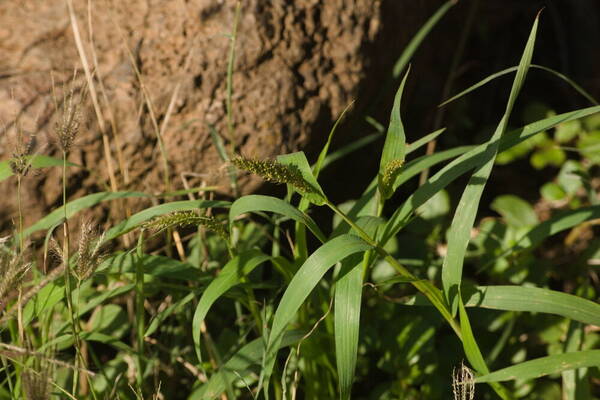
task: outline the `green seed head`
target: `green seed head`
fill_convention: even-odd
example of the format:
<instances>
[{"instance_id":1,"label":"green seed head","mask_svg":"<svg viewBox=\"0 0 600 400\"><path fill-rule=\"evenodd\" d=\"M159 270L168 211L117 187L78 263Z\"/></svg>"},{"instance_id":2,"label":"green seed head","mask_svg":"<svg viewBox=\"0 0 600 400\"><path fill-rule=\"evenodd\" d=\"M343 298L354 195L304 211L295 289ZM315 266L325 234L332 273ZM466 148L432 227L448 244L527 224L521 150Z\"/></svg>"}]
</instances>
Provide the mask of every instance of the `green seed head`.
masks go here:
<instances>
[{"instance_id":1,"label":"green seed head","mask_svg":"<svg viewBox=\"0 0 600 400\"><path fill-rule=\"evenodd\" d=\"M286 165L272 160L265 160L251 159L238 157L231 160L233 165L239 169L253 173L260 176L265 180L270 182L282 184L290 184L300 192L309 193L318 193L311 185L306 182L298 168L290 165Z\"/></svg>"}]
</instances>

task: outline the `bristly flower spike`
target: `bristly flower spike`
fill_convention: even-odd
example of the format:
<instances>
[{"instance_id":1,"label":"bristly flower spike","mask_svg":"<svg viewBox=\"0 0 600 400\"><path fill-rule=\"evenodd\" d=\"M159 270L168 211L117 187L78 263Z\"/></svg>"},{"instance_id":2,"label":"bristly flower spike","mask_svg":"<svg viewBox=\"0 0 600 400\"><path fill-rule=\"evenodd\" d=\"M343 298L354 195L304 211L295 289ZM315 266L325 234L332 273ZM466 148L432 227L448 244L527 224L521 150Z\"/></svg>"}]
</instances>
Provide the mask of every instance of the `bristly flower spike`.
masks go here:
<instances>
[{"instance_id":1,"label":"bristly flower spike","mask_svg":"<svg viewBox=\"0 0 600 400\"><path fill-rule=\"evenodd\" d=\"M252 159L241 157L236 157L230 161L236 168L253 173L260 176L265 180L270 182L284 184L289 184L301 192L308 193L318 193L318 191L305 181L299 169L293 166L284 164L271 160L264 160Z\"/></svg>"},{"instance_id":2,"label":"bristly flower spike","mask_svg":"<svg viewBox=\"0 0 600 400\"><path fill-rule=\"evenodd\" d=\"M224 239L228 240L228 234L224 225L215 218L211 216L200 216L192 211L179 211L157 217L143 224L143 228L158 232L171 228L181 227L193 225L198 226L203 226L209 230L214 232Z\"/></svg>"}]
</instances>

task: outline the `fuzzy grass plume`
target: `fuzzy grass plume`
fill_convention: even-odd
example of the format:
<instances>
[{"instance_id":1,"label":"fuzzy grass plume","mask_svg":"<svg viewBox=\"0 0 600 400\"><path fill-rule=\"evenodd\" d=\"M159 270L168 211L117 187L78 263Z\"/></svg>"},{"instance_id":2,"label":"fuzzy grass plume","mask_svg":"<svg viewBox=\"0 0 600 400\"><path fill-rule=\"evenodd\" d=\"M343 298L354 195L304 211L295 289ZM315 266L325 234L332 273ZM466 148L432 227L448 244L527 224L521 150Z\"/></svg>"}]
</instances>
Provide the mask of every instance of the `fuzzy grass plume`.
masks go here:
<instances>
[{"instance_id":1,"label":"fuzzy grass plume","mask_svg":"<svg viewBox=\"0 0 600 400\"><path fill-rule=\"evenodd\" d=\"M106 256L101 249L104 237L104 233L98 234L94 226L89 220L82 224L81 232L79 238L75 266L71 269L71 273L75 276L77 280L82 281L88 279L102 262ZM67 263L61 246L52 238L52 250L57 255L61 262Z\"/></svg>"},{"instance_id":2,"label":"fuzzy grass plume","mask_svg":"<svg viewBox=\"0 0 600 400\"><path fill-rule=\"evenodd\" d=\"M18 289L22 282L23 278L32 265L31 263L25 261L23 252L17 252L5 246L6 238L3 238L0 242L0 307L4 308L9 293L14 290Z\"/></svg>"},{"instance_id":3,"label":"fuzzy grass plume","mask_svg":"<svg viewBox=\"0 0 600 400\"><path fill-rule=\"evenodd\" d=\"M241 157L237 157L231 160L232 164L239 169L247 171L260 176L265 180L270 182L282 184L289 184L299 191L306 193L318 193L311 185L306 182L298 168L290 165L285 165L276 161L270 160L264 160L252 159Z\"/></svg>"},{"instance_id":4,"label":"fuzzy grass plume","mask_svg":"<svg viewBox=\"0 0 600 400\"><path fill-rule=\"evenodd\" d=\"M59 113L58 121L54 124L54 132L58 140L59 146L64 154L69 153L80 130L82 116L81 107L85 100L85 87L78 96L74 88L74 82L76 77L74 74L71 87L63 97L62 105L60 108L55 96L55 106Z\"/></svg>"},{"instance_id":5,"label":"fuzzy grass plume","mask_svg":"<svg viewBox=\"0 0 600 400\"><path fill-rule=\"evenodd\" d=\"M227 230L222 223L212 216L199 216L193 211L179 211L160 216L153 219L143 225L143 229L148 229L152 231L159 232L171 228L183 227L192 225L197 226L203 226L207 229L214 232L224 239L228 238Z\"/></svg>"},{"instance_id":6,"label":"fuzzy grass plume","mask_svg":"<svg viewBox=\"0 0 600 400\"><path fill-rule=\"evenodd\" d=\"M452 384L453 390L454 400L474 400L475 389L474 376L472 371L462 363L458 370L453 370L452 378Z\"/></svg>"}]
</instances>

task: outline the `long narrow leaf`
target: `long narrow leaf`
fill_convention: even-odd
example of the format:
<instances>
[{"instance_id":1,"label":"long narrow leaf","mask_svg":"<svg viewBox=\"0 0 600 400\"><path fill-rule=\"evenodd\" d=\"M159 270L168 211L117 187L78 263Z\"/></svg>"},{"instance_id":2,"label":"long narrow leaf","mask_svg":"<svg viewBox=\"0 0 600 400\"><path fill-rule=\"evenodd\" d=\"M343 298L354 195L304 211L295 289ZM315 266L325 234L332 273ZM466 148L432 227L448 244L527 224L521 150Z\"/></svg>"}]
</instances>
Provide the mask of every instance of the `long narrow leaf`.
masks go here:
<instances>
[{"instance_id":1,"label":"long narrow leaf","mask_svg":"<svg viewBox=\"0 0 600 400\"><path fill-rule=\"evenodd\" d=\"M451 7L458 2L455 0L449 0L440 7L419 30L405 48L399 59L396 62L393 68L393 77L398 78L422 42L437 23L446 13Z\"/></svg>"},{"instance_id":2,"label":"long narrow leaf","mask_svg":"<svg viewBox=\"0 0 600 400\"><path fill-rule=\"evenodd\" d=\"M479 165L487 148L495 142L490 141L476 147L472 150L452 161L429 179L425 184L421 186L412 194L407 199L393 214L380 236L380 243L383 245L405 225L413 211L460 176ZM508 133L500 140L499 151L503 151L536 135L561 123L579 119L600 112L600 105L553 116L530 124Z\"/></svg>"},{"instance_id":3,"label":"long narrow leaf","mask_svg":"<svg viewBox=\"0 0 600 400\"><path fill-rule=\"evenodd\" d=\"M89 208L105 201L133 197L152 197L144 193L124 191L125 192L100 192L85 196L67 203L66 206L68 219L83 209ZM39 230L48 229L63 219L65 212L63 206L61 206L39 220L31 226L24 230L23 235L26 237Z\"/></svg>"},{"instance_id":4,"label":"long narrow leaf","mask_svg":"<svg viewBox=\"0 0 600 400\"><path fill-rule=\"evenodd\" d=\"M442 265L442 282L445 296L452 309L453 315L458 307L457 296L460 290L463 263L466 251L482 194L493 167L499 146L499 139L504 135L512 109L522 86L532 58L538 23L538 18L536 17L521 59L511 90L504 113L491 139L492 144L486 149L482 164L476 169L462 195L455 213L448 236L448 243L447 254Z\"/></svg>"},{"instance_id":5,"label":"long narrow leaf","mask_svg":"<svg viewBox=\"0 0 600 400\"><path fill-rule=\"evenodd\" d=\"M355 374L358 347L362 290L362 286L363 282L362 277L363 273L361 257L351 256L342 263L351 266L351 270L337 281L335 291L335 301L334 318L336 353L336 357L339 380L340 392L340 398L343 400L350 398L351 388Z\"/></svg>"},{"instance_id":6,"label":"long narrow leaf","mask_svg":"<svg viewBox=\"0 0 600 400\"><path fill-rule=\"evenodd\" d=\"M472 292L463 291L466 306L486 308L510 311L516 311L539 312L558 315L588 324L600 326L600 304L591 301L574 295L541 288L505 285L507 286L481 286L474 288Z\"/></svg>"},{"instance_id":7,"label":"long narrow leaf","mask_svg":"<svg viewBox=\"0 0 600 400\"><path fill-rule=\"evenodd\" d=\"M217 207L228 207L230 203L223 201L199 200L184 200L171 202L148 208L131 216L108 230L105 236L106 241L111 240L132 230L139 226L140 224L149 220L154 217L178 211L201 209Z\"/></svg>"},{"instance_id":8,"label":"long narrow leaf","mask_svg":"<svg viewBox=\"0 0 600 400\"><path fill-rule=\"evenodd\" d=\"M519 364L499 370L493 372L476 378L477 383L506 381L513 380L525 380L538 378L546 375L558 373L564 371L587 367L600 366L600 350L587 350L553 355L523 362Z\"/></svg>"},{"instance_id":9,"label":"long narrow leaf","mask_svg":"<svg viewBox=\"0 0 600 400\"><path fill-rule=\"evenodd\" d=\"M446 105L494 80L504 75L517 71L518 66L514 66L495 73L487 77L440 104L439 107ZM531 68L538 69L548 72L563 80L571 86L580 94L593 104L598 106L599 102L577 84L566 76L552 69L541 65L531 64Z\"/></svg>"},{"instance_id":10,"label":"long narrow leaf","mask_svg":"<svg viewBox=\"0 0 600 400\"><path fill-rule=\"evenodd\" d=\"M325 242L326 238L317 225L311 218L283 200L273 197L261 195L247 195L236 200L231 206L229 216L230 225L239 216L246 213L259 211L272 212L288 217L307 226L321 242Z\"/></svg>"},{"instance_id":11,"label":"long narrow leaf","mask_svg":"<svg viewBox=\"0 0 600 400\"><path fill-rule=\"evenodd\" d=\"M288 286L275 312L261 373L261 384L265 381L265 393L268 389L268 384L273 367L276 355L284 330L294 317L297 311L326 272L336 263L353 254L370 250L370 246L357 236L346 234L337 237L325 243L308 258L300 268Z\"/></svg>"},{"instance_id":12,"label":"long narrow leaf","mask_svg":"<svg viewBox=\"0 0 600 400\"><path fill-rule=\"evenodd\" d=\"M213 280L204 292L195 311L192 321L192 336L198 359L202 363L200 345L200 328L212 304L222 295L231 288L240 282L240 279L248 274L258 266L269 259L270 257L257 250L251 250L237 256L228 262L215 280Z\"/></svg>"},{"instance_id":13,"label":"long narrow leaf","mask_svg":"<svg viewBox=\"0 0 600 400\"><path fill-rule=\"evenodd\" d=\"M392 195L393 179L397 174L404 161L406 153L406 139L403 125L401 117L401 101L402 95L409 72L407 71L396 93L390 117L390 120L382 153L380 163L378 177L378 182L379 190L385 200Z\"/></svg>"}]
</instances>

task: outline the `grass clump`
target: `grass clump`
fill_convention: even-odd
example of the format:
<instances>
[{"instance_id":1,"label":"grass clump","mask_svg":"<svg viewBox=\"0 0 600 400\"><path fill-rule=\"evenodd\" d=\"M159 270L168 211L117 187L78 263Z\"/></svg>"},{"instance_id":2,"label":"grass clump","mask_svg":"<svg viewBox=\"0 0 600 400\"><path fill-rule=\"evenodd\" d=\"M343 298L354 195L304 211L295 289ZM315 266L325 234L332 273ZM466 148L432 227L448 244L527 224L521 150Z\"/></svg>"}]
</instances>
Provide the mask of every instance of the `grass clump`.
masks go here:
<instances>
[{"instance_id":1,"label":"grass clump","mask_svg":"<svg viewBox=\"0 0 600 400\"><path fill-rule=\"evenodd\" d=\"M84 97L71 88L63 97L54 131L63 158L54 163L62 166L62 209L49 214L26 230L19 223L19 236L0 240L0 304L5 312L0 321L1 340L17 343L0 345L0 398L46 399L58 393L73 399L135 398L250 399L299 397L309 399L392 398L473 400L476 392L484 400L524 398L547 387L572 400L581 391L591 398L600 360L600 337L591 327L600 326L600 311L593 280L580 262L577 273L563 278L578 289L569 292L550 289L562 270L538 262L536 255L545 240L569 229L569 241L578 232L592 233L600 214L592 179L593 167L585 168L581 184L564 195L569 208L542 221L528 202L510 195L497 198L491 206L500 216L477 220L483 192L497 155L555 127L600 113L598 106L545 117L511 132L506 127L531 62L537 27L537 18L522 55L506 106L494 134L481 145L459 147L415 158L414 154L441 130L407 145L399 108L406 75L396 95L379 164L357 199L344 204L335 203L318 180L323 168L349 149L328 154L333 131L312 167L303 151L268 160L234 157L230 165L274 183L289 185L287 196L249 195L222 202L194 187L173 193L167 181L160 196L136 192L105 192L67 201L68 156L83 125ZM75 226L74 214L92 210L104 200L120 216L119 200L144 196L153 206L125 216L107 230L90 221ZM45 231L44 249L50 243L61 264L45 275L24 250L24 238L43 248L31 235L37 229ZM32 140L16 148L8 165L19 181L31 168ZM472 174L453 216L448 187L465 174ZM52 370L25 357L57 351ZM423 185L401 187L430 168L434 172ZM579 256L587 262L597 258L597 246ZM166 232L165 241L150 239L148 232ZM77 243L71 241L71 227L79 230ZM571 189L564 172L559 183ZM54 240L55 230L62 226L62 238ZM451 371L464 357L469 363ZM231 134L234 119L229 115L228 128Z\"/></svg>"}]
</instances>

